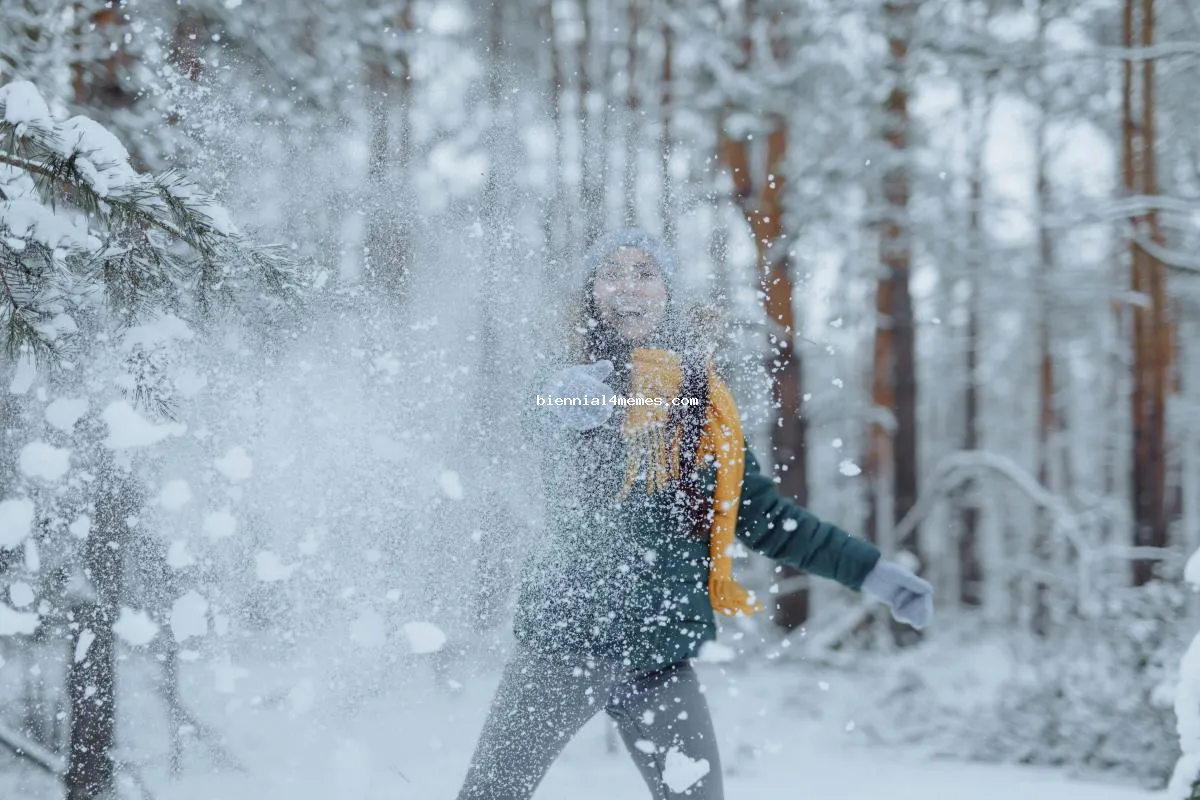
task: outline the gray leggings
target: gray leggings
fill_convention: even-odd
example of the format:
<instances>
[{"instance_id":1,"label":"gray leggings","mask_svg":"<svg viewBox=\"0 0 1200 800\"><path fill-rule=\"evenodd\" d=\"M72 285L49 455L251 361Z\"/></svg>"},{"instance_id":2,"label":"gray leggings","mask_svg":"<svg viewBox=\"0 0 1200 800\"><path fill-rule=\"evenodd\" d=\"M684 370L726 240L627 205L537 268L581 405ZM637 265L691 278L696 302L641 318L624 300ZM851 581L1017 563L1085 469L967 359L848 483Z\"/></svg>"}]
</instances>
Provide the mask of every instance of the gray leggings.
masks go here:
<instances>
[{"instance_id":1,"label":"gray leggings","mask_svg":"<svg viewBox=\"0 0 1200 800\"><path fill-rule=\"evenodd\" d=\"M507 664L457 800L528 800L569 740L602 708L616 721L623 740L647 784L653 800L723 800L721 768L710 714L696 674L688 662L680 662L649 673L635 673L609 662L576 663L520 650Z\"/></svg>"}]
</instances>

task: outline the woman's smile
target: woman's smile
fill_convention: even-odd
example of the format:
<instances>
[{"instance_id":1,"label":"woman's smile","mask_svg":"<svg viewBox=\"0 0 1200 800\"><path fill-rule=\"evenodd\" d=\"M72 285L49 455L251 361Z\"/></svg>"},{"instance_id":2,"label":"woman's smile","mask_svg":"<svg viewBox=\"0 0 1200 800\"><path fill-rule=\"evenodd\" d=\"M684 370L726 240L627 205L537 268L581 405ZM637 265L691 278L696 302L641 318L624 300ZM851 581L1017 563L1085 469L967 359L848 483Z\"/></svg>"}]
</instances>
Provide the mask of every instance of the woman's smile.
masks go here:
<instances>
[{"instance_id":1,"label":"woman's smile","mask_svg":"<svg viewBox=\"0 0 1200 800\"><path fill-rule=\"evenodd\" d=\"M645 251L636 247L622 247L607 257L596 273L592 289L596 309L601 319L613 328L626 341L635 344L641 343L653 335L665 319L668 291L661 269Z\"/></svg>"}]
</instances>

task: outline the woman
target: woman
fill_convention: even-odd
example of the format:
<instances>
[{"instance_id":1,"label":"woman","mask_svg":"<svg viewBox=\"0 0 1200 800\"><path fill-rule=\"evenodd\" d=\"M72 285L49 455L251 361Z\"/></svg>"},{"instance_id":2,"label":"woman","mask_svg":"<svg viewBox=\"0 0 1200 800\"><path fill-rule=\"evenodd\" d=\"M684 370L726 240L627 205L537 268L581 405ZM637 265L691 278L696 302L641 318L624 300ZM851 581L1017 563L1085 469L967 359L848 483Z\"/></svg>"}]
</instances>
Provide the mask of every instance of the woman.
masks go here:
<instances>
[{"instance_id":1,"label":"woman","mask_svg":"<svg viewBox=\"0 0 1200 800\"><path fill-rule=\"evenodd\" d=\"M777 561L864 591L889 605L895 618L922 628L932 615L932 586L901 566L881 559L875 546L817 518L780 495L746 446L733 398L675 312L673 300L674 260L662 242L641 230L631 229L603 235L587 253L582 353L543 385L527 412L526 435L540 454L547 501L547 536L524 570L515 620L516 652L506 667L458 800L526 800L569 740L601 708L612 716L654 799L723 799L721 771L712 721L690 659L716 632L715 615L750 614L761 607L732 577L730 552L734 538ZM661 398L661 404L615 406L613 397ZM695 398L695 406L671 401Z\"/></svg>"}]
</instances>

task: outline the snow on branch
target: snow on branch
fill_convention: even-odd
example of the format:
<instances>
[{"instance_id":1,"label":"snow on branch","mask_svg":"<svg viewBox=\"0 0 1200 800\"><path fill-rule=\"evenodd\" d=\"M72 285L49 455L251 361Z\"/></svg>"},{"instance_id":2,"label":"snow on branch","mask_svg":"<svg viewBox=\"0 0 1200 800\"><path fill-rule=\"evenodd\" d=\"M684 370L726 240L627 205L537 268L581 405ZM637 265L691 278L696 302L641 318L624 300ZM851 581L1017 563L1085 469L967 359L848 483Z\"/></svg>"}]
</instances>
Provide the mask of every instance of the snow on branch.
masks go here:
<instances>
[{"instance_id":1,"label":"snow on branch","mask_svg":"<svg viewBox=\"0 0 1200 800\"><path fill-rule=\"evenodd\" d=\"M1166 248L1158 244L1137 230L1132 226L1128 226L1128 233L1137 244L1153 257L1170 268L1194 274L1200 274L1200 258Z\"/></svg>"},{"instance_id":2,"label":"snow on branch","mask_svg":"<svg viewBox=\"0 0 1200 800\"><path fill-rule=\"evenodd\" d=\"M235 302L240 295L257 298L291 296L299 279L280 248L254 246L239 233L225 210L182 173L172 170L157 175L136 173L120 140L98 123L81 115L56 123L34 85L19 80L0 87L0 322L9 358L25 350L36 360L56 360L60 334L72 331L71 312L79 300L99 294L126 324L150 310L171 305L182 295L190 295L201 315Z\"/></svg>"},{"instance_id":3,"label":"snow on branch","mask_svg":"<svg viewBox=\"0 0 1200 800\"><path fill-rule=\"evenodd\" d=\"M1166 195L1130 195L1103 200L1097 203L1080 206L1070 211L1046 215L1046 226L1052 228L1068 228L1086 224L1104 223L1131 218L1158 211L1176 214L1186 217L1200 212L1200 200L1189 198L1178 198Z\"/></svg>"},{"instance_id":4,"label":"snow on branch","mask_svg":"<svg viewBox=\"0 0 1200 800\"><path fill-rule=\"evenodd\" d=\"M943 58L968 61L981 70L1013 69L1018 70L1034 68L1039 66L1093 60L1142 62L1173 58L1200 58L1200 41L1176 41L1159 43L1148 47L1115 47L1101 46L1040 52L1030 49L1023 53L1014 53L1009 46L999 52L985 42L974 42L948 47L931 46L928 52Z\"/></svg>"},{"instance_id":5,"label":"snow on branch","mask_svg":"<svg viewBox=\"0 0 1200 800\"><path fill-rule=\"evenodd\" d=\"M1125 48L1121 47L1099 47L1087 50L1069 51L1063 54L1063 60L1070 58L1087 58L1141 62L1181 56L1200 57L1200 42L1192 41L1178 41L1174 42L1164 42L1145 47L1141 46Z\"/></svg>"},{"instance_id":6,"label":"snow on branch","mask_svg":"<svg viewBox=\"0 0 1200 800\"><path fill-rule=\"evenodd\" d=\"M918 525L930 512L938 500L966 480L988 473L1003 477L1027 495L1034 504L1049 513L1051 533L1068 541L1078 556L1076 582L1079 605L1086 607L1093 565L1100 560L1119 558L1141 558L1147 556L1146 549L1094 547L1083 534L1092 513L1089 509L1076 510L1063 498L1046 490L1032 474L1007 457L984 451L961 451L945 456L937 466L916 504L893 530L892 540L898 547L911 535ZM1171 556L1175 551L1153 548L1154 557L1163 558Z\"/></svg>"},{"instance_id":7,"label":"snow on branch","mask_svg":"<svg viewBox=\"0 0 1200 800\"><path fill-rule=\"evenodd\" d=\"M1052 533L1068 541L1077 554L1076 576L1067 583L1075 588L1079 607L1087 607L1094 564L1104 560L1118 559L1169 558L1177 553L1169 548L1094 546L1083 533L1097 514L1120 515L1119 507L1105 505L1075 509L1066 500L1044 488L1032 474L1007 457L986 451L971 450L951 453L938 463L916 503L892 531L890 539L898 549L933 509L939 500L966 481L990 473L1004 478L1027 495L1034 504L1048 513ZM849 609L828 624L810 626L817 631L810 636L808 646L813 652L827 655L847 637L853 634L875 610L870 602ZM1197 740L1200 747L1200 719L1197 720ZM1059 575L1046 575L1047 579L1061 579ZM1200 577L1200 559L1195 571ZM1197 659L1200 668L1200 654Z\"/></svg>"}]
</instances>

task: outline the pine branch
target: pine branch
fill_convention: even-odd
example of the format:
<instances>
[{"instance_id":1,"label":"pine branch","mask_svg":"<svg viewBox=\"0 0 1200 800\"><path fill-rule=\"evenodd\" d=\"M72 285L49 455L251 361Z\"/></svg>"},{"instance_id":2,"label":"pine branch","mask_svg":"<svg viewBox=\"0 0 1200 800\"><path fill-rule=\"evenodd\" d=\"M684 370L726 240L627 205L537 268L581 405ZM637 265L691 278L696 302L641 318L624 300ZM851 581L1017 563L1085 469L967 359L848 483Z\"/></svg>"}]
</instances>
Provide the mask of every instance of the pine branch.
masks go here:
<instances>
[{"instance_id":1,"label":"pine branch","mask_svg":"<svg viewBox=\"0 0 1200 800\"><path fill-rule=\"evenodd\" d=\"M79 310L97 289L124 325L167 310L182 314L186 297L203 320L219 308L235 308L239 300L289 302L296 299L301 281L283 248L253 246L227 222L223 208L176 169L158 175L134 173L122 151L111 147L86 124L52 125L47 110L35 111L32 120L15 125L5 120L5 102L0 101L0 164L15 168L25 180L12 184L18 197L37 204L52 220L61 206L81 212L87 219L86 227L65 218L59 227L44 225L36 211L30 228L0 241L0 321L5 327L5 351L11 356L30 349L39 361L57 357L56 331L43 329L46 323L68 308ZM169 414L169 408L152 388L141 387L134 393L139 402ZM36 90L27 85L19 93L28 100Z\"/></svg>"},{"instance_id":2,"label":"pine branch","mask_svg":"<svg viewBox=\"0 0 1200 800\"><path fill-rule=\"evenodd\" d=\"M205 247L207 242L190 232L197 230L194 226L179 227L142 206L139 201L157 195L157 191L147 192L141 187L123 187L122 195L102 197L91 188L76 166L73 156L64 157L56 153L47 153L42 161L38 162L0 150L0 163L20 169L34 177L36 186L54 209L59 198L69 197L72 204L85 213L106 223L107 228L136 228L152 227L194 246Z\"/></svg>"},{"instance_id":3,"label":"pine branch","mask_svg":"<svg viewBox=\"0 0 1200 800\"><path fill-rule=\"evenodd\" d=\"M54 208L59 198L67 198L74 206L103 224L108 230L121 229L141 230L154 228L204 254L212 254L227 234L219 230L205 209L212 201L179 172L171 171L159 176L140 176L102 197L78 167L78 159L85 155L79 151L71 151L65 155L55 150L49 142L21 137L18 147L8 146L8 152L0 150L0 162L31 174L40 193ZM0 135L17 136L13 125L0 121ZM15 154L16 150L25 150L25 155Z\"/></svg>"},{"instance_id":4,"label":"pine branch","mask_svg":"<svg viewBox=\"0 0 1200 800\"><path fill-rule=\"evenodd\" d=\"M0 236L0 300L6 308L0 311L0 317L4 326L4 353L11 360L27 349L39 365L53 362L58 354L54 344L44 336L37 326L51 320L50 312L38 308L39 293L37 284L44 270L29 269L29 261L41 261L43 266L52 265L52 252L35 242L29 254L16 253ZM24 260L16 259L23 254Z\"/></svg>"}]
</instances>

